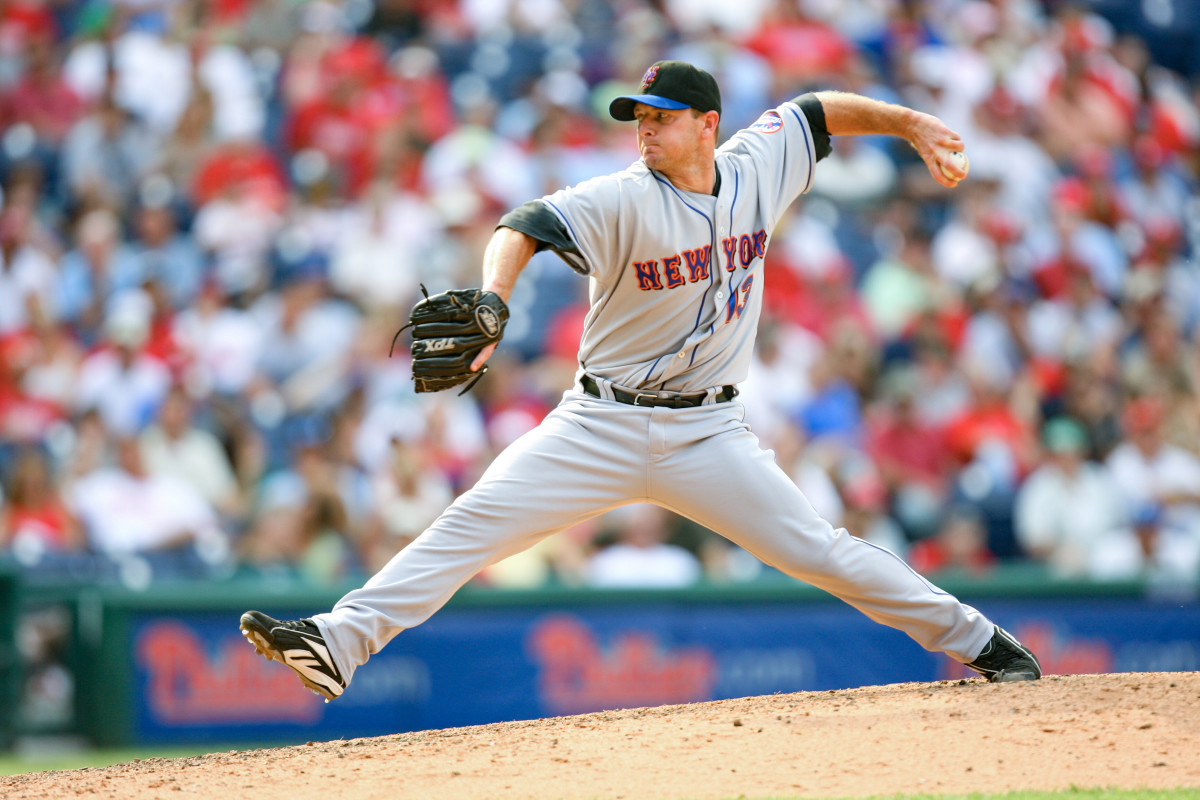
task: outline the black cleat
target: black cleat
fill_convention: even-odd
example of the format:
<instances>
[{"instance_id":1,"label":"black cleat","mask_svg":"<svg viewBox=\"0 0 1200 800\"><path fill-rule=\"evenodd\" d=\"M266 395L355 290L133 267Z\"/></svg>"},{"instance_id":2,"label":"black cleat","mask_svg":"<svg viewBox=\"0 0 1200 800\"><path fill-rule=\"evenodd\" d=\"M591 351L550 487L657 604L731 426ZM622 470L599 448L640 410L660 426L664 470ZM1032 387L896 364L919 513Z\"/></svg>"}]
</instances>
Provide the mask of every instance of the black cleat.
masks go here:
<instances>
[{"instance_id":1,"label":"black cleat","mask_svg":"<svg viewBox=\"0 0 1200 800\"><path fill-rule=\"evenodd\" d=\"M991 682L1008 682L1038 680L1041 676L1041 668L1036 656L1009 633L999 626L995 626L994 634L979 656L972 662L966 665L985 677Z\"/></svg>"},{"instance_id":2,"label":"black cleat","mask_svg":"<svg viewBox=\"0 0 1200 800\"><path fill-rule=\"evenodd\" d=\"M241 632L254 646L257 652L270 660L277 661L292 669L304 684L311 690L325 698L327 702L340 696L346 687L318 627L310 619L279 621L261 612L251 610L242 615L240 625Z\"/></svg>"}]
</instances>

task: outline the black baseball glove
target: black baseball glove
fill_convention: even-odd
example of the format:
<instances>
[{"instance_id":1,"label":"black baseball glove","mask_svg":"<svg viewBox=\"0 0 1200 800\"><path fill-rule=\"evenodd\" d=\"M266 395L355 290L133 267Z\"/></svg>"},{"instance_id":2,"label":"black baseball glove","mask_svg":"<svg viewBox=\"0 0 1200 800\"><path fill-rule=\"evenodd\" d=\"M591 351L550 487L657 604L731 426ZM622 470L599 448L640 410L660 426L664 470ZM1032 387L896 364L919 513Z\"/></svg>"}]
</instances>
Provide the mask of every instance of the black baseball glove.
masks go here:
<instances>
[{"instance_id":1,"label":"black baseball glove","mask_svg":"<svg viewBox=\"0 0 1200 800\"><path fill-rule=\"evenodd\" d=\"M423 299L411 310L408 324L401 328L393 339L392 348L401 332L412 327L412 372L416 393L440 391L470 381L460 394L467 392L487 370L486 365L474 373L470 367L475 358L484 347L500 340L509 317L508 307L496 293L479 289L454 289L430 296L422 284Z\"/></svg>"}]
</instances>

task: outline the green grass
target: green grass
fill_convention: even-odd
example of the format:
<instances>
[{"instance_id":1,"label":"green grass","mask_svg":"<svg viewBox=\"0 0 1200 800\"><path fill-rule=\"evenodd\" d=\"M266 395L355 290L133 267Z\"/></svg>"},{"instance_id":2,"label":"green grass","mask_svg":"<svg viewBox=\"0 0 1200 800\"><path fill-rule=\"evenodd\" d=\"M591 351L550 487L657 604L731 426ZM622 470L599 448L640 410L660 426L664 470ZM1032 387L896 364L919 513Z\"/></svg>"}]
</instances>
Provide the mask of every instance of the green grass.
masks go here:
<instances>
[{"instance_id":1,"label":"green grass","mask_svg":"<svg viewBox=\"0 0 1200 800\"><path fill-rule=\"evenodd\" d=\"M35 754L17 755L0 752L0 776L37 772L78 769L86 767L100 767L150 758L183 758L229 751L233 749L244 750L261 749L267 745L237 746L217 746L210 743L189 746L121 749L105 749L53 752L42 755Z\"/></svg>"},{"instance_id":2,"label":"green grass","mask_svg":"<svg viewBox=\"0 0 1200 800\"><path fill-rule=\"evenodd\" d=\"M836 800L1200 800L1200 788L1184 788L1169 790L1084 789L1073 788L1068 790L1054 791L1016 791L1005 793L981 793L937 795L929 794L912 794L880 795L869 798L840 798ZM757 798L757 800L796 800L793 798L779 797L777 798Z\"/></svg>"},{"instance_id":3,"label":"green grass","mask_svg":"<svg viewBox=\"0 0 1200 800\"><path fill-rule=\"evenodd\" d=\"M107 766L139 759L158 758L180 758L228 751L232 749L247 750L262 749L268 745L222 747L207 744L188 747L95 750L20 757L9 754L0 754L0 776L37 772ZM1200 788L1182 788L1169 790L1087 789L1074 788L1060 791L1018 791L1003 793L875 795L869 798L831 798L828 800L1200 800ZM757 798L756 799L759 800L797 800L793 797Z\"/></svg>"}]
</instances>

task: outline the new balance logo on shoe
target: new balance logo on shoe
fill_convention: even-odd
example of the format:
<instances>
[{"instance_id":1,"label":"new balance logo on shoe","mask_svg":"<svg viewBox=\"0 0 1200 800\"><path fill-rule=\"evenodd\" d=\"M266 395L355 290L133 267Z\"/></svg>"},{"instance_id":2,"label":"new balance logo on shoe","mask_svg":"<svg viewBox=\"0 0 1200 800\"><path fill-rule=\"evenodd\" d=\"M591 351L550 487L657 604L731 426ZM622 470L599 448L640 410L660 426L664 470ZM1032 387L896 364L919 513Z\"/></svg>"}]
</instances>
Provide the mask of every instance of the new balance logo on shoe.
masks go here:
<instances>
[{"instance_id":1,"label":"new balance logo on shoe","mask_svg":"<svg viewBox=\"0 0 1200 800\"><path fill-rule=\"evenodd\" d=\"M257 652L270 660L277 661L289 667L309 689L324 697L327 702L340 696L346 685L317 626L309 619L280 621L258 611L249 611L241 616L240 627L243 634L254 646Z\"/></svg>"},{"instance_id":2,"label":"new balance logo on shoe","mask_svg":"<svg viewBox=\"0 0 1200 800\"><path fill-rule=\"evenodd\" d=\"M333 677L337 672L326 648L315 643L310 643L312 651L301 649L292 649L284 651L285 663L298 673L312 682L318 683L326 688L335 696L340 695L343 689L339 681Z\"/></svg>"},{"instance_id":3,"label":"new balance logo on shoe","mask_svg":"<svg viewBox=\"0 0 1200 800\"><path fill-rule=\"evenodd\" d=\"M1003 628L995 626L993 636L978 657L972 662L966 665L985 677L991 682L1008 682L1038 680L1042 675L1039 661L1034 654Z\"/></svg>"}]
</instances>

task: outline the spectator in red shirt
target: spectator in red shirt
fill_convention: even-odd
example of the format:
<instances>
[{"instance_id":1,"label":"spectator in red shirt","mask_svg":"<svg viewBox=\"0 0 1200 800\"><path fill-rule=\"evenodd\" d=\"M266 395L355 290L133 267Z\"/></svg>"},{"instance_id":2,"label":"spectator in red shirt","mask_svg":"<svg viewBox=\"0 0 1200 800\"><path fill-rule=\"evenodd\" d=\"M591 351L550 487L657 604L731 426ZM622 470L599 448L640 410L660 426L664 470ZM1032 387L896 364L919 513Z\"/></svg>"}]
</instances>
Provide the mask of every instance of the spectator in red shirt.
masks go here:
<instances>
[{"instance_id":1,"label":"spectator in red shirt","mask_svg":"<svg viewBox=\"0 0 1200 800\"><path fill-rule=\"evenodd\" d=\"M367 175L370 159L370 132L363 117L360 88L351 77L336 77L328 92L320 95L296 109L290 120L287 136L288 147L294 153L309 149L318 151L328 159L335 185L350 193L353 187L361 186Z\"/></svg>"},{"instance_id":2,"label":"spectator in red shirt","mask_svg":"<svg viewBox=\"0 0 1200 800\"><path fill-rule=\"evenodd\" d=\"M798 268L777 270L765 291L764 302L767 308L812 332L824 340L830 340L840 325L851 324L874 338L875 327L862 301L861 295L855 291L851 266L840 257L836 262L818 270L804 271Z\"/></svg>"},{"instance_id":3,"label":"spectator in red shirt","mask_svg":"<svg viewBox=\"0 0 1200 800\"><path fill-rule=\"evenodd\" d=\"M1036 440L1029 424L1018 415L1009 401L1008 387L1004 385L1002 377L985 365L968 365L967 373L970 380L973 398L973 404L949 424L946 430L946 441L950 452L960 464L969 464L981 456L983 448L994 445L1004 448L1017 471L1013 478L1025 473L1036 460Z\"/></svg>"},{"instance_id":4,"label":"spectator in red shirt","mask_svg":"<svg viewBox=\"0 0 1200 800\"><path fill-rule=\"evenodd\" d=\"M239 138L228 141L214 149L200 164L196 171L195 183L192 189L192 202L198 208L212 200L231 193L252 195L274 210L282 207L286 191L286 182L283 172L268 148L253 138Z\"/></svg>"},{"instance_id":5,"label":"spectator in red shirt","mask_svg":"<svg viewBox=\"0 0 1200 800\"><path fill-rule=\"evenodd\" d=\"M308 149L316 150L327 158L335 185L349 195L356 195L370 179L382 144L382 135L400 115L402 99L386 88L383 53L375 42L360 37L326 53L321 60L321 79L324 89L298 105L291 116L286 134L287 145L293 153Z\"/></svg>"},{"instance_id":6,"label":"spectator in red shirt","mask_svg":"<svg viewBox=\"0 0 1200 800\"><path fill-rule=\"evenodd\" d=\"M763 56L770 62L778 91L786 91L799 85L845 72L850 65L854 52L853 45L834 28L808 15L799 3L789 0L779 0L763 17L761 27L743 43L749 49Z\"/></svg>"},{"instance_id":7,"label":"spectator in red shirt","mask_svg":"<svg viewBox=\"0 0 1200 800\"><path fill-rule=\"evenodd\" d=\"M24 122L32 127L40 145L56 150L70 128L82 115L84 106L81 100L62 78L59 61L55 57L52 44L46 39L35 39L29 45L24 76L11 91L7 99L7 125Z\"/></svg>"},{"instance_id":8,"label":"spectator in red shirt","mask_svg":"<svg viewBox=\"0 0 1200 800\"><path fill-rule=\"evenodd\" d=\"M886 381L886 399L884 407L874 409L869 418L867 429L867 450L878 467L891 499L895 516L911 539L922 539L934 533L937 522L937 513L947 498L949 487L950 455L942 429L921 419L917 412L915 397L920 389L918 374L912 369L900 368L889 375Z\"/></svg>"},{"instance_id":9,"label":"spectator in red shirt","mask_svg":"<svg viewBox=\"0 0 1200 800\"><path fill-rule=\"evenodd\" d=\"M41 442L55 426L61 424L65 416L63 397L54 395L56 381L67 380L67 390L72 389L72 353L66 356L67 363L52 364L51 359L62 358L61 353L53 353L54 348L67 349L71 344L63 345L55 340L70 340L53 325L36 328L26 328L0 337L0 444L5 440L27 442ZM61 366L68 372L57 375L49 374Z\"/></svg>"},{"instance_id":10,"label":"spectator in red shirt","mask_svg":"<svg viewBox=\"0 0 1200 800\"><path fill-rule=\"evenodd\" d=\"M953 572L977 575L987 572L994 565L995 557L988 548L986 532L979 515L970 509L956 509L949 513L934 536L916 543L910 551L908 559L911 566L924 575Z\"/></svg>"},{"instance_id":11,"label":"spectator in red shirt","mask_svg":"<svg viewBox=\"0 0 1200 800\"><path fill-rule=\"evenodd\" d=\"M522 435L537 426L551 409L542 399L539 388L534 381L528 380L533 374L521 371L511 358L505 358L489 376L486 385L482 386L480 403L488 438L497 453Z\"/></svg>"},{"instance_id":12,"label":"spectator in red shirt","mask_svg":"<svg viewBox=\"0 0 1200 800\"><path fill-rule=\"evenodd\" d=\"M1048 153L1061 163L1068 163L1080 151L1090 146L1112 147L1129 143L1132 137L1132 121L1124 108L1107 88L1097 81L1090 72L1083 54L1067 53L1064 68L1036 109L1040 142Z\"/></svg>"},{"instance_id":13,"label":"spectator in red shirt","mask_svg":"<svg viewBox=\"0 0 1200 800\"><path fill-rule=\"evenodd\" d=\"M29 557L36 558L46 551L72 551L82 549L84 545L83 532L77 521L66 508L53 481L49 460L43 452L33 447L28 447L21 450L13 461L6 485L7 505L0 507L0 551L17 548L26 551Z\"/></svg>"},{"instance_id":14,"label":"spectator in red shirt","mask_svg":"<svg viewBox=\"0 0 1200 800\"><path fill-rule=\"evenodd\" d=\"M58 34L58 27L48 2L41 0L10 0L0 5L0 39L14 42L18 45L26 43L47 42L54 41Z\"/></svg>"},{"instance_id":15,"label":"spectator in red shirt","mask_svg":"<svg viewBox=\"0 0 1200 800\"><path fill-rule=\"evenodd\" d=\"M1017 485L1036 463L1036 440L1031 420L1037 408L1018 410L1031 393L1023 375L1010 387L1005 378L986 364L969 364L965 367L971 384L972 404L949 424L946 433L949 450L960 466L953 491L956 500L979 514L986 531L987 548L999 558L1014 558L1022 555L1011 525Z\"/></svg>"},{"instance_id":16,"label":"spectator in red shirt","mask_svg":"<svg viewBox=\"0 0 1200 800\"><path fill-rule=\"evenodd\" d=\"M403 98L405 125L421 142L428 143L434 142L454 129L458 123L446 78L433 51L423 47L408 47L398 53L391 63L391 73L383 83Z\"/></svg>"}]
</instances>

